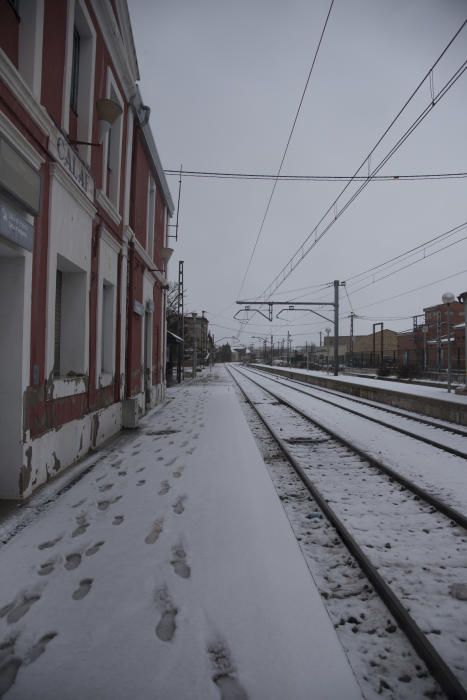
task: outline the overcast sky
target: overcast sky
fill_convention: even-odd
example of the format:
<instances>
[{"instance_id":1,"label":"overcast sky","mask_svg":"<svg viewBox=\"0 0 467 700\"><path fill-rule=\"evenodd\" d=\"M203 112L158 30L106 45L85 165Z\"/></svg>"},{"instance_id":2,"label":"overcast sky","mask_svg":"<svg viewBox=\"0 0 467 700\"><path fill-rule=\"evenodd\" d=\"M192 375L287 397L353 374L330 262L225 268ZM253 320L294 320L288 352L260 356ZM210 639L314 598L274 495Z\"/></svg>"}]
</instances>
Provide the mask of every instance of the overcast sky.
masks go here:
<instances>
[{"instance_id":1,"label":"overcast sky","mask_svg":"<svg viewBox=\"0 0 467 700\"><path fill-rule=\"evenodd\" d=\"M169 1L129 0L144 101L151 106L151 124L164 168L191 170L277 174L331 0L173 0ZM282 170L283 175L352 175L467 16L467 0L335 0L324 38ZM335 279L348 280L347 291L355 313L363 317L355 322L356 333L370 333L373 321L384 320L385 327L401 330L411 327L410 317L439 302L445 290L458 294L467 288L467 228L439 245L462 241L400 272L357 291L362 284L349 278L467 221L467 179L410 182L396 181L370 183L276 292L274 299L332 300L332 290L316 288ZM206 310L216 339L237 334L240 325L232 318L239 308L235 304L273 185L271 181L195 179L183 177L179 237L169 268L169 277L176 281L179 259L185 260L186 311ZM279 182L241 295L249 299L260 296L308 236L345 184L336 182ZM467 172L467 71L389 161L380 174ZM319 331L330 325L309 313L289 313L272 324L255 314L240 338L247 343L251 335L274 334L278 339L291 330L294 346L319 341ZM429 80L374 154L370 165L374 167L431 100ZM432 91L436 94L467 57L467 26L434 72ZM341 334L348 334L350 306L348 296L341 290ZM168 177L173 199L177 200L178 178ZM338 211L356 189L353 184L339 202Z\"/></svg>"}]
</instances>

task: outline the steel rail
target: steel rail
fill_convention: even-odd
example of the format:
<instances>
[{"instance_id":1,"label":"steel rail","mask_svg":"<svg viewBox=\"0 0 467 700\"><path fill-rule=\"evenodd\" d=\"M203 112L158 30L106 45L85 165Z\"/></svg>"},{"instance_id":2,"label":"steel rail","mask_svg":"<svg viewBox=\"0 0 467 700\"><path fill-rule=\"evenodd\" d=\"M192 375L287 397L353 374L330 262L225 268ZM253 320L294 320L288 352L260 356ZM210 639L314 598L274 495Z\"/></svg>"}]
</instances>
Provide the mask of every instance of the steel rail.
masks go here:
<instances>
[{"instance_id":1,"label":"steel rail","mask_svg":"<svg viewBox=\"0 0 467 700\"><path fill-rule=\"evenodd\" d=\"M308 391L294 387L289 387L296 391L338 408L351 414L358 416L375 423L432 446L467 460L467 453L439 442L430 438L425 437L404 428L392 425L392 424L377 418L366 415L358 411L341 405L335 402L316 395ZM288 386L277 378L277 375L272 377L268 374L262 373L262 376L266 376L272 381L274 381L284 386ZM407 420L417 420L404 415ZM261 374L260 370L254 370L250 369L249 371L257 372ZM294 381L292 378L287 381ZM344 399L347 397L341 397Z\"/></svg>"},{"instance_id":2,"label":"steel rail","mask_svg":"<svg viewBox=\"0 0 467 700\"><path fill-rule=\"evenodd\" d=\"M370 455L362 449L353 443L308 414L294 404L279 396L236 368L237 372L269 394L276 400L297 413L306 420L316 425L334 439L354 452L377 469L393 479L422 499L462 527L467 530L467 516L453 508L424 489L417 485L383 462Z\"/></svg>"},{"instance_id":3,"label":"steel rail","mask_svg":"<svg viewBox=\"0 0 467 700\"><path fill-rule=\"evenodd\" d=\"M284 440L280 437L248 395L233 374L231 368L228 368L229 373L250 406L259 418L282 451L318 505L331 523L350 552L354 557L382 600L392 614L418 654L450 700L467 700L467 692L452 671L427 638L396 595L358 544L353 536L305 472L299 463L291 453ZM236 368L239 374L262 389L293 410L297 409L281 399ZM315 423L326 432L334 437L332 432L298 410L303 417L311 422ZM337 441L342 440L336 435Z\"/></svg>"},{"instance_id":4,"label":"steel rail","mask_svg":"<svg viewBox=\"0 0 467 700\"><path fill-rule=\"evenodd\" d=\"M336 389L330 389L297 379L256 367L250 366L251 371L282 378L320 392L327 393L334 396L338 396L352 402L359 403L366 406L401 417L442 430L467 438L467 429L465 430L458 428L453 425L445 426L418 414L411 416L409 411L403 412L404 409L398 410L385 404L377 402L376 400L366 399L342 392Z\"/></svg>"}]
</instances>

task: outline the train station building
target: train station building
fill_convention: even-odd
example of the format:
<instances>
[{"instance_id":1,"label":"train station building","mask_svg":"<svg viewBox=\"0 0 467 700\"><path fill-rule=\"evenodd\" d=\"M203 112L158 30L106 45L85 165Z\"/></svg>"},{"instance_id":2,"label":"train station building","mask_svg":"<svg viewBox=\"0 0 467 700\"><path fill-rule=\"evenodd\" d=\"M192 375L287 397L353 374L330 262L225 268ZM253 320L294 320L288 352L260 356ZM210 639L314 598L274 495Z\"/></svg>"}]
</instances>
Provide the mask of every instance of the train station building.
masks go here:
<instances>
[{"instance_id":1,"label":"train station building","mask_svg":"<svg viewBox=\"0 0 467 700\"><path fill-rule=\"evenodd\" d=\"M136 426L139 416L165 396L165 310L169 248L168 221L173 212L173 203L149 123L150 108L144 104L138 86L138 65L126 0L74 0L27 0L0 4L0 316L2 332L0 348L0 499L21 499L125 426Z\"/></svg>"}]
</instances>

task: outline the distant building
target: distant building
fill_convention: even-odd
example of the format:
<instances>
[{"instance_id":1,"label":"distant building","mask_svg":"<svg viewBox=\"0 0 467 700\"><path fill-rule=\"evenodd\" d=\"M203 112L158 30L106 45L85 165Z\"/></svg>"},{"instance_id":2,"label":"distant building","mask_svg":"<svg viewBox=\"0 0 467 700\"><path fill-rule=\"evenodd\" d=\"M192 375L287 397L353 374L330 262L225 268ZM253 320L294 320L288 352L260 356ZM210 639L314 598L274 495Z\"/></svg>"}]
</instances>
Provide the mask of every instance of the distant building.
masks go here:
<instances>
[{"instance_id":1,"label":"distant building","mask_svg":"<svg viewBox=\"0 0 467 700\"><path fill-rule=\"evenodd\" d=\"M448 312L450 313L451 337L451 366L454 371L461 371L465 369L465 329L463 304L456 301L449 305L441 304L424 308L424 315L415 317L412 330L398 334L398 357L400 365L408 367L415 367L432 371L442 371L448 368Z\"/></svg>"},{"instance_id":2,"label":"distant building","mask_svg":"<svg viewBox=\"0 0 467 700\"><path fill-rule=\"evenodd\" d=\"M367 335L339 336L339 355L340 361L349 364L353 360L357 364L364 363L364 366L377 365L381 364L381 347L383 351L383 359L390 361L394 361L397 356L397 332L389 329L383 329L382 334L380 330ZM315 352L322 355L331 362L334 356L334 336L325 336L323 348L317 348Z\"/></svg>"},{"instance_id":3,"label":"distant building","mask_svg":"<svg viewBox=\"0 0 467 700\"><path fill-rule=\"evenodd\" d=\"M0 312L2 335L0 350L0 498L21 499L121 428L136 424L139 415L164 397L165 387L165 299L168 221L173 212L173 203L148 122L149 114L138 89L139 72L126 0L6 0L0 3Z\"/></svg>"}]
</instances>

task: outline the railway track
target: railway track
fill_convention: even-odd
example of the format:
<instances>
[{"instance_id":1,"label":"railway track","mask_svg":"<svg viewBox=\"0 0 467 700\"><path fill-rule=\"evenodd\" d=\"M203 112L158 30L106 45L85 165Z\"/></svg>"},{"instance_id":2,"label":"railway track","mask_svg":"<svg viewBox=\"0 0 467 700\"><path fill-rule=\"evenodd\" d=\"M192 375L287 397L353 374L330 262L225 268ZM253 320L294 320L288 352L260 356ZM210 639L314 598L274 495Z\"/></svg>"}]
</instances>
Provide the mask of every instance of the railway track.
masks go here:
<instances>
[{"instance_id":1,"label":"railway track","mask_svg":"<svg viewBox=\"0 0 467 700\"><path fill-rule=\"evenodd\" d=\"M236 369L234 378L252 408L266 427L312 497L336 531L448 698L467 700L467 558L465 554L467 539L467 520L465 516L403 477L388 470L371 457L350 444L246 373Z\"/></svg>"},{"instance_id":2,"label":"railway track","mask_svg":"<svg viewBox=\"0 0 467 700\"><path fill-rule=\"evenodd\" d=\"M391 409L361 399L351 398L343 394L319 387L310 388L309 384L292 379L286 379L270 373L251 368L248 370L256 373L284 386L293 385L296 391L338 408L346 412L363 418L369 421L443 450L449 453L467 460L467 431L452 426L427 419L404 412ZM392 421L385 420L381 417L386 413L392 416ZM420 426L428 426L428 430L424 435L420 431ZM359 410L352 407L352 404L359 404L363 407ZM445 440L433 437L436 433ZM412 430L403 425L412 425ZM418 432L414 430L413 426L417 426ZM448 444L454 441L456 445ZM429 433L434 434L430 438Z\"/></svg>"}]
</instances>

